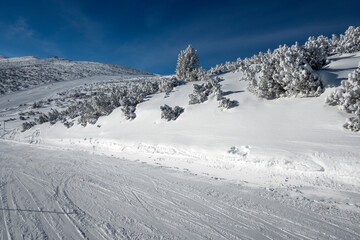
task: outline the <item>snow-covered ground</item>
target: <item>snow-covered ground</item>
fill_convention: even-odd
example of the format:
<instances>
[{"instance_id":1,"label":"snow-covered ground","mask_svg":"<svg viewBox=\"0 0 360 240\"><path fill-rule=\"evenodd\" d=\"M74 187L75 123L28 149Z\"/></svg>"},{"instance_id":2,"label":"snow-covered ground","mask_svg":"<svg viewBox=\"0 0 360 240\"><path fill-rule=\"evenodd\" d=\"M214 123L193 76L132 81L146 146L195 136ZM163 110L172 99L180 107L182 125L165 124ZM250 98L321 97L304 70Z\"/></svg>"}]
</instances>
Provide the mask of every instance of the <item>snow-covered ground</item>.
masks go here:
<instances>
[{"instance_id":1,"label":"snow-covered ground","mask_svg":"<svg viewBox=\"0 0 360 240\"><path fill-rule=\"evenodd\" d=\"M213 95L203 104L189 105L189 95L193 89L192 82L178 86L166 98L164 93L156 94L137 106L135 120L127 121L121 109L116 109L108 116L101 117L95 125L66 127L62 123L38 125L23 133L16 129L20 127L19 113L22 109L19 105L48 98L59 92L80 86L89 81L112 81L113 77L95 77L86 79L55 83L0 97L0 120L12 118L17 119L6 123L6 130L0 133L3 139L0 145L2 218L0 216L2 236L14 238L44 236L51 238L87 238L93 239L110 238L206 238L301 239L328 238L359 239L360 225L360 134L343 129L342 125L348 115L324 103L326 96L357 67L360 60L360 53L330 57L331 63L319 72L326 85L326 91L318 98L284 98L270 101L257 98L246 90L246 81L240 81L242 73L229 73L221 75L224 94L231 99L240 102L238 107L222 111ZM178 105L186 110L176 121L166 121L160 118L160 106L165 104L173 107ZM119 81L131 81L141 76L119 77Z\"/></svg>"},{"instance_id":2,"label":"snow-covered ground","mask_svg":"<svg viewBox=\"0 0 360 240\"><path fill-rule=\"evenodd\" d=\"M188 171L174 171L161 166L154 167L142 161L131 161L123 159L96 155L81 151L69 151L63 149L1 141L0 147L1 180L0 191L0 239L7 239L329 239L333 238L350 239L360 239L359 212L354 210L352 199L360 197L358 193L344 190L338 191L322 188L323 199L318 197L318 188L294 186L290 189L252 188L243 183L233 184L221 180L198 176ZM337 202L343 203L345 207L339 208Z\"/></svg>"},{"instance_id":3,"label":"snow-covered ground","mask_svg":"<svg viewBox=\"0 0 360 240\"><path fill-rule=\"evenodd\" d=\"M7 93L20 91L21 90L31 88L45 84L68 80L80 79L93 76L97 76L130 75L153 75L136 69L123 66L112 64L94 62L84 61L73 61L56 57L44 59L41 59L31 56L26 57L20 57L10 58L0 57L0 95Z\"/></svg>"}]
</instances>

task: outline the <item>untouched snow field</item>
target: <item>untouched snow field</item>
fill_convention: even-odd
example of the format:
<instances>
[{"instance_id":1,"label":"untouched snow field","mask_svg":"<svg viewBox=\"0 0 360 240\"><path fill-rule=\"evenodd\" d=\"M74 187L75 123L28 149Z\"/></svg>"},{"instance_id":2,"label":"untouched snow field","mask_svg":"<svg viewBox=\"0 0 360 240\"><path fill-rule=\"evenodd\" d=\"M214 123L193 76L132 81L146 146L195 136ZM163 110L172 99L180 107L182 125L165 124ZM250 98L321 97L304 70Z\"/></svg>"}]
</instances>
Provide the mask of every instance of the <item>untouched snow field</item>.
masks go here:
<instances>
[{"instance_id":1,"label":"untouched snow field","mask_svg":"<svg viewBox=\"0 0 360 240\"><path fill-rule=\"evenodd\" d=\"M331 63L319 72L326 86L326 90L319 98L286 98L269 101L257 98L246 90L247 81L240 81L242 74L238 72L219 75L224 79L221 83L225 96L240 103L238 107L222 111L213 95L203 104L188 105L189 95L193 90L192 82L178 86L166 98L164 93L155 94L136 108L136 118L132 121L125 120L123 112L116 108L109 116L101 117L95 125L66 127L62 123L37 125L25 132L18 131L22 123L18 118L18 113L23 109L19 105L48 98L59 92L92 82L121 81L132 81L146 76L97 77L55 83L0 96L0 121L13 118L0 133L1 196L0 237L12 239L24 238L107 239L167 238L262 239L360 239L360 134L343 129L342 125L349 115L325 104L325 98L357 67L360 60L360 53L330 57ZM168 122L160 118L160 106L165 104L173 107L177 105L186 109L176 121Z\"/></svg>"}]
</instances>

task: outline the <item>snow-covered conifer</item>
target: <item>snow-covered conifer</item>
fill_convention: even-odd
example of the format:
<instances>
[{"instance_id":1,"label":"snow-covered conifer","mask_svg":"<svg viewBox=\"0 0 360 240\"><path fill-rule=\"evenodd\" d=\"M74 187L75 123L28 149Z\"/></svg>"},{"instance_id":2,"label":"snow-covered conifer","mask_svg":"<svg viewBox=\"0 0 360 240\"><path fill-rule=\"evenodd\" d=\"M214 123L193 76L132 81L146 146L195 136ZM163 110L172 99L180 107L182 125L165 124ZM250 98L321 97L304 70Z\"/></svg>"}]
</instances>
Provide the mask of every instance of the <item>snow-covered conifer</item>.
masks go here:
<instances>
[{"instance_id":1,"label":"snow-covered conifer","mask_svg":"<svg viewBox=\"0 0 360 240\"><path fill-rule=\"evenodd\" d=\"M204 84L198 85L200 84L195 84L194 83L193 88L194 86L193 93L189 95L190 101L189 99L189 104L196 104L204 102L207 100L207 96L208 96L210 92L205 88Z\"/></svg>"},{"instance_id":2,"label":"snow-covered conifer","mask_svg":"<svg viewBox=\"0 0 360 240\"><path fill-rule=\"evenodd\" d=\"M249 81L248 89L256 95L268 99L272 99L281 97L301 95L310 96L317 96L320 94L323 87L319 77L307 62L301 55L301 48L297 44L290 47L283 45L273 51L275 52L261 53L255 58L255 56L248 64L249 66L245 72L245 76Z\"/></svg>"},{"instance_id":3,"label":"snow-covered conifer","mask_svg":"<svg viewBox=\"0 0 360 240\"><path fill-rule=\"evenodd\" d=\"M348 79L341 82L341 86L333 92L326 98L326 102L330 105L338 105L339 109L346 112L351 113L355 113L356 117L349 118L344 125L344 127L353 131L359 131L360 125L360 62L359 67L354 71L348 75Z\"/></svg>"},{"instance_id":4,"label":"snow-covered conifer","mask_svg":"<svg viewBox=\"0 0 360 240\"><path fill-rule=\"evenodd\" d=\"M344 35L340 35L340 39L338 41L338 45L336 51L339 53L352 53L358 51L360 51L360 27L358 27L350 26L346 31Z\"/></svg>"},{"instance_id":5,"label":"snow-covered conifer","mask_svg":"<svg viewBox=\"0 0 360 240\"><path fill-rule=\"evenodd\" d=\"M173 89L173 88L179 85L179 82L176 77L173 77L169 79L165 78L166 79L160 79L160 81L158 83L158 87L160 92L165 92L168 96Z\"/></svg>"},{"instance_id":6,"label":"snow-covered conifer","mask_svg":"<svg viewBox=\"0 0 360 240\"><path fill-rule=\"evenodd\" d=\"M309 64L314 70L318 70L323 67L327 63L326 58L327 58L331 51L331 44L330 40L326 37L321 35L322 36L316 37L318 38L313 37L309 37L308 40L302 48L301 54Z\"/></svg>"},{"instance_id":7,"label":"snow-covered conifer","mask_svg":"<svg viewBox=\"0 0 360 240\"><path fill-rule=\"evenodd\" d=\"M175 106L173 110L170 106L166 105L160 107L161 113L161 117L162 119L166 119L168 121L172 120L176 120L180 115L181 114L184 112L184 108L178 107L180 106Z\"/></svg>"},{"instance_id":8,"label":"snow-covered conifer","mask_svg":"<svg viewBox=\"0 0 360 240\"><path fill-rule=\"evenodd\" d=\"M22 132L23 132L27 130L36 125L36 123L32 121L30 122L26 122L22 124Z\"/></svg>"},{"instance_id":9,"label":"snow-covered conifer","mask_svg":"<svg viewBox=\"0 0 360 240\"><path fill-rule=\"evenodd\" d=\"M360 130L360 115L356 115L356 117L352 117L348 119L347 120L345 124L343 125L344 127L345 128L350 130L354 132L359 132Z\"/></svg>"},{"instance_id":10,"label":"snow-covered conifer","mask_svg":"<svg viewBox=\"0 0 360 240\"><path fill-rule=\"evenodd\" d=\"M349 113L355 113L360 110L360 63L359 67L354 71L348 75L348 79L341 82L341 86L338 88L327 97L326 102L330 105L338 105L340 110L345 111Z\"/></svg>"},{"instance_id":11,"label":"snow-covered conifer","mask_svg":"<svg viewBox=\"0 0 360 240\"><path fill-rule=\"evenodd\" d=\"M238 101L234 100L230 100L229 98L221 97L223 98L219 99L219 107L225 109L229 109L234 107L238 105Z\"/></svg>"},{"instance_id":12,"label":"snow-covered conifer","mask_svg":"<svg viewBox=\"0 0 360 240\"><path fill-rule=\"evenodd\" d=\"M121 109L123 112L127 120L131 120L136 118L136 114L135 113L136 107L132 105L125 105L127 106L123 106Z\"/></svg>"},{"instance_id":13,"label":"snow-covered conifer","mask_svg":"<svg viewBox=\"0 0 360 240\"><path fill-rule=\"evenodd\" d=\"M51 109L53 110L49 112L48 115L48 119L51 124L55 124L60 118L61 116L59 112L55 109Z\"/></svg>"},{"instance_id":14,"label":"snow-covered conifer","mask_svg":"<svg viewBox=\"0 0 360 240\"><path fill-rule=\"evenodd\" d=\"M181 51L178 57L176 72L178 79L185 81L199 81L197 71L200 63L199 61L199 57L197 52L190 44L186 49Z\"/></svg>"},{"instance_id":15,"label":"snow-covered conifer","mask_svg":"<svg viewBox=\"0 0 360 240\"><path fill-rule=\"evenodd\" d=\"M49 119L47 115L42 113L39 117L34 120L39 124L41 124L49 121Z\"/></svg>"}]
</instances>

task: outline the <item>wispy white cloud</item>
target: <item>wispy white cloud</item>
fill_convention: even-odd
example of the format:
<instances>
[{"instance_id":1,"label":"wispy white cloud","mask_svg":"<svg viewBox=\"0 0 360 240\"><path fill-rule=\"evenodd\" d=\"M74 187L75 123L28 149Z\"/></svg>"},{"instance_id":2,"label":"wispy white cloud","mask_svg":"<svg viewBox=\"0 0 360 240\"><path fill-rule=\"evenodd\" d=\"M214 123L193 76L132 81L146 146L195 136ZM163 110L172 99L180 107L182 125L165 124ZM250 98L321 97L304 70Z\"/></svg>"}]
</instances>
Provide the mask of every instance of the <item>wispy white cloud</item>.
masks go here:
<instances>
[{"instance_id":1,"label":"wispy white cloud","mask_svg":"<svg viewBox=\"0 0 360 240\"><path fill-rule=\"evenodd\" d=\"M20 44L29 46L36 50L41 52L41 54L56 55L63 55L59 49L56 44L50 41L43 38L37 33L35 29L33 29L25 17L19 16L14 24L8 25L2 24L5 30L4 31L5 38L9 41L17 42ZM34 55L36 54L34 51Z\"/></svg>"},{"instance_id":2,"label":"wispy white cloud","mask_svg":"<svg viewBox=\"0 0 360 240\"><path fill-rule=\"evenodd\" d=\"M34 37L34 32L29 26L26 19L22 17L19 17L15 23L15 24L8 26L6 34L6 37L10 39L17 38L23 38L25 39Z\"/></svg>"}]
</instances>

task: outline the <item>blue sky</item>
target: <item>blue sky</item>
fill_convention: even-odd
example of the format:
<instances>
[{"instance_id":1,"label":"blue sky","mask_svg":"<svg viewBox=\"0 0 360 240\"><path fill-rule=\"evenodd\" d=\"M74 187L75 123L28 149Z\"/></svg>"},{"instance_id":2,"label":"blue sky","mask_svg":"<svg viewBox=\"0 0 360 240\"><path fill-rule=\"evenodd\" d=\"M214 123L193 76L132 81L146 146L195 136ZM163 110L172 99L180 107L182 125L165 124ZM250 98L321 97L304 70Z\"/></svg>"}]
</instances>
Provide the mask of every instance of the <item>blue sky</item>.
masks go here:
<instances>
[{"instance_id":1,"label":"blue sky","mask_svg":"<svg viewBox=\"0 0 360 240\"><path fill-rule=\"evenodd\" d=\"M169 0L165 1L73 0L69 1L45 0L21 1L3 1L0 5L0 54L10 57L32 55L43 58L54 55L75 60L87 60L120 64L160 74L174 74L178 53L190 43L198 50L201 65L207 69L217 64L235 60L239 57L249 57L258 52L276 48L280 44L293 44L296 40L303 44L309 36L327 35L344 33L349 25L360 26L360 1L318 1L314 0L290 1L210 1L181 1Z\"/></svg>"}]
</instances>

